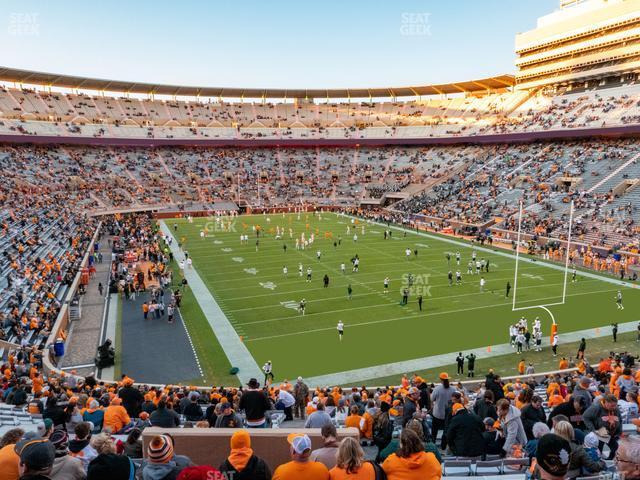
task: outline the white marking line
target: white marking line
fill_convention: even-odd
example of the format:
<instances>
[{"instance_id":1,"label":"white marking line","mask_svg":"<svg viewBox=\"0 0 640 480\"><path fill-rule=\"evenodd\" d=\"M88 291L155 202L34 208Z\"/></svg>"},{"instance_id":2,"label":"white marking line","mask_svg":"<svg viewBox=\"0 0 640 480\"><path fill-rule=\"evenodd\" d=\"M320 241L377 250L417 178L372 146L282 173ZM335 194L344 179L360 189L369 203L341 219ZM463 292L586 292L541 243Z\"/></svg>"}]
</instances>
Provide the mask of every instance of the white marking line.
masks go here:
<instances>
[{"instance_id":1,"label":"white marking line","mask_svg":"<svg viewBox=\"0 0 640 480\"><path fill-rule=\"evenodd\" d=\"M196 350L189 332L181 312L179 308L176 308L180 315L180 319L186 334L194 356L198 370L203 380L203 383L205 383L205 378Z\"/></svg>"},{"instance_id":2,"label":"white marking line","mask_svg":"<svg viewBox=\"0 0 640 480\"><path fill-rule=\"evenodd\" d=\"M95 364L93 363L89 364L75 365L72 366L62 367L61 370L66 370L79 369L83 368L94 367L95 369Z\"/></svg>"},{"instance_id":3,"label":"white marking line","mask_svg":"<svg viewBox=\"0 0 640 480\"><path fill-rule=\"evenodd\" d=\"M451 364L453 360L460 350L453 352L426 357L363 368L306 378L306 382L311 385L337 385L350 384L390 376L400 375L409 372L418 372L426 369L443 367ZM468 349L465 353L474 353L480 359L512 354L513 350L510 344L503 344L499 345L493 345L489 353L485 347L474 349ZM588 329L559 335L561 344L576 341L583 337L589 339L602 336L599 326ZM638 320L619 324L619 333L624 333L636 331ZM549 345L549 337L543 337L543 344Z\"/></svg>"},{"instance_id":4,"label":"white marking line","mask_svg":"<svg viewBox=\"0 0 640 480\"><path fill-rule=\"evenodd\" d=\"M490 292L490 290L486 290L485 292L470 292L453 295L435 296L429 297L427 304L432 301L470 296L480 295L480 296ZM259 309L278 308L280 305L272 304L267 305L228 310L228 312L234 312L251 311ZM344 299L345 295L340 296L316 299L307 301L307 305L320 303L324 301L330 301L340 299ZM306 314L308 315L321 314L325 313L328 314L344 311L345 310L334 310L330 311ZM377 294L378 292L369 293L353 295L354 298L359 297L364 297ZM532 285L527 287L521 287L521 290L526 289L537 289L541 287L538 285ZM261 320L263 321L257 323L267 322L275 320L285 319L283 318ZM433 287L438 286L443 287L449 284L441 284L439 285L430 285ZM545 286L563 285L560 283L554 284L546 284ZM596 282L596 280L586 280L582 283L591 282ZM363 307L353 307L350 309L368 308L365 306ZM374 307L384 305L382 304L377 304L375 305L369 305ZM530 303L538 300L529 300ZM282 294L287 295L292 292L289 292ZM501 293L497 295L503 296ZM389 294L384 294L388 297ZM288 318L292 317L284 317Z\"/></svg>"},{"instance_id":5,"label":"white marking line","mask_svg":"<svg viewBox=\"0 0 640 480\"><path fill-rule=\"evenodd\" d=\"M211 329L232 366L239 368L238 378L244 383L251 378L259 378L261 370L243 342L239 338L238 334L214 297L195 269L185 271L191 290ZM159 222L164 233L175 238L164 220ZM179 253L176 240L169 247L176 258Z\"/></svg>"},{"instance_id":6,"label":"white marking line","mask_svg":"<svg viewBox=\"0 0 640 480\"><path fill-rule=\"evenodd\" d=\"M486 247L468 244L462 241L449 238L445 236L439 236L424 232L418 232L393 225L386 228L392 228L401 231L406 231L421 236L460 246L468 249L470 248L508 258L515 260L515 255L501 250L496 247L496 251ZM584 270L580 270L581 276L598 279L602 281L616 285L635 289L640 288L640 286L629 282L618 280L614 278L603 276ZM551 269L563 272L565 271L564 266L557 265L552 263L548 263L542 260L527 258L520 258L521 261L531 264L544 266ZM371 223L384 226L384 224L376 222Z\"/></svg>"},{"instance_id":7,"label":"white marking line","mask_svg":"<svg viewBox=\"0 0 640 480\"><path fill-rule=\"evenodd\" d=\"M245 342L259 341L290 336L303 335L311 333L332 330L336 327L328 327L326 328L322 328L297 332L254 338L246 339ZM427 313L422 316L434 316L476 310L501 307L510 304L511 302L503 303L476 307L472 307L461 309L430 313ZM404 316L367 322L362 322L349 325L349 328L357 327L403 320L408 318ZM567 296L573 296L588 295L607 292L616 291L615 289L607 289L593 292L586 292L573 294ZM264 322L262 320L257 322L248 323L248 324ZM549 298L556 298L554 297L546 297ZM306 316L312 315L311 313ZM242 325L248 325L246 323Z\"/></svg>"},{"instance_id":8,"label":"white marking line","mask_svg":"<svg viewBox=\"0 0 640 480\"><path fill-rule=\"evenodd\" d=\"M237 297L226 297L226 301L230 302L255 298L266 297L270 297L274 294L256 294L258 295L253 295ZM302 293L325 290L322 286L317 288L290 290L286 291L291 294L298 293ZM282 281L281 285L287 286L299 282L291 276L288 281ZM357 274L360 278L365 275L371 275L375 274L381 276L380 272L361 272ZM490 277L491 282L511 279L510 275L509 277ZM377 285L382 283L380 279L368 282L361 282L362 284L373 285ZM221 289L216 288L216 293L228 291L238 291L237 287L233 288ZM390 279L392 284L397 281L401 281L403 277L394 277ZM433 284L432 286L440 288L444 286L448 286L448 282L441 284ZM347 279L352 277L341 275L337 278L343 278ZM581 282L582 284L597 280L585 280ZM462 282L466 285L472 284L469 282ZM218 300L218 303L223 303L223 300ZM346 284L342 285L342 287L346 289ZM467 276L469 275L464 273L463 278ZM474 275L470 278L478 277Z\"/></svg>"}]
</instances>

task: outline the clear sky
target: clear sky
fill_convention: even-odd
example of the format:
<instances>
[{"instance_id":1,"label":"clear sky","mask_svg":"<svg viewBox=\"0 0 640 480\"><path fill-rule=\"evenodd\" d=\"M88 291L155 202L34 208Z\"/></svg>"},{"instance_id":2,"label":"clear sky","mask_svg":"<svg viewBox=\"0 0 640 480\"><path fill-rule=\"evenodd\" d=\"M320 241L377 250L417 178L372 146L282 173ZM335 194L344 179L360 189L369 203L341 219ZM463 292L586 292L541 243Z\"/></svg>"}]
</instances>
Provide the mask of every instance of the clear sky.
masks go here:
<instances>
[{"instance_id":1,"label":"clear sky","mask_svg":"<svg viewBox=\"0 0 640 480\"><path fill-rule=\"evenodd\" d=\"M207 86L292 88L373 87L414 85L466 80L513 72L515 33L534 28L538 17L558 8L558 0L268 0L154 0L1 0L0 5L0 66L122 80Z\"/></svg>"}]
</instances>

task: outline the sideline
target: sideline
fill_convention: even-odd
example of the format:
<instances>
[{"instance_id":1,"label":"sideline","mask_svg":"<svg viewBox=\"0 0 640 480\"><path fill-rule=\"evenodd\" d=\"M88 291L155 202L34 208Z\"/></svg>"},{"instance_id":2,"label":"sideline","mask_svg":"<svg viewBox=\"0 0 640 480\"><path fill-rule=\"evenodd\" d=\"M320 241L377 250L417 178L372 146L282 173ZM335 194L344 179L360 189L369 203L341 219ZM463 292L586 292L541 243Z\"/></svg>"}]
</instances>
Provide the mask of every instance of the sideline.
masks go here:
<instances>
[{"instance_id":1,"label":"sideline","mask_svg":"<svg viewBox=\"0 0 640 480\"><path fill-rule=\"evenodd\" d=\"M184 273L193 294L219 343L232 366L239 369L237 376L243 384L254 378L260 379L263 375L261 370L246 346L239 338L238 334L221 309L195 268L185 268ZM160 220L160 227L164 234L175 239L169 246L175 259L181 260L184 255L177 246L178 242L164 220ZM182 321L186 324L184 317Z\"/></svg>"},{"instance_id":2,"label":"sideline","mask_svg":"<svg viewBox=\"0 0 640 480\"><path fill-rule=\"evenodd\" d=\"M306 382L311 385L334 385L357 384L357 382L390 376L400 375L443 366L450 365L458 354L459 350L454 352L404 361L397 362L336 373L306 378ZM478 360L508 354L513 354L514 350L509 343L498 345L468 350L464 350L466 354L473 352ZM600 337L604 334L599 327L558 335L560 345L577 341L582 338L589 339ZM639 320L619 324L618 334L636 331ZM549 337L543 337L543 344L549 345ZM551 353L550 347L544 348Z\"/></svg>"}]
</instances>

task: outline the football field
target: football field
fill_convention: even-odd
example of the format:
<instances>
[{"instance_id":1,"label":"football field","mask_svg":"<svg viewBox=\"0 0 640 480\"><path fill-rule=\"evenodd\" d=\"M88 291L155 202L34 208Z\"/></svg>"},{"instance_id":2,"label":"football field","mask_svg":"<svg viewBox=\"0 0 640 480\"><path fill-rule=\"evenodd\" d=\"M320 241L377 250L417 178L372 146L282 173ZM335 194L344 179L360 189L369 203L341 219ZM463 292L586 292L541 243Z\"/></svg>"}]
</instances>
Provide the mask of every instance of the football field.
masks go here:
<instances>
[{"instance_id":1,"label":"football field","mask_svg":"<svg viewBox=\"0 0 640 480\"><path fill-rule=\"evenodd\" d=\"M216 222L213 217L197 217L190 224L186 219L166 220L166 225L192 259L193 266L259 366L271 359L277 380L323 375L501 344L508 342L508 327L523 315L528 318L530 327L536 315L541 318L544 337L550 334L551 316L541 308L512 312L512 294L505 298L507 281L514 285L515 258L504 250L476 247L467 242L375 224L332 213L302 214L248 215ZM640 290L618 285L609 278L592 278L578 273L577 283L568 279L565 304L549 306L562 333L640 320ZM517 307L553 304L562 301L564 270L552 268L543 262L529 262L521 255L517 283ZM489 272L467 274L474 249L478 260L489 261ZM297 249L295 240L302 235L315 240L304 249ZM614 297L622 289L625 310L617 310ZM336 327L339 321L344 322L344 338L340 341ZM297 309L302 299L307 302L304 315ZM352 260L357 256L360 270L354 273ZM462 283L456 285L455 270L461 271ZM402 293L407 288L408 304L402 305ZM195 343L201 348L208 342L200 337ZM421 312L417 300L420 294L424 298ZM389 278L388 294L383 285L385 277ZM483 289L479 288L481 277L487 281ZM449 269L453 274L453 286L448 279ZM241 235L248 235L248 241L240 242ZM459 251L461 261L457 266L456 255ZM185 315L187 328L191 320ZM329 285L324 287L325 274Z\"/></svg>"}]
</instances>

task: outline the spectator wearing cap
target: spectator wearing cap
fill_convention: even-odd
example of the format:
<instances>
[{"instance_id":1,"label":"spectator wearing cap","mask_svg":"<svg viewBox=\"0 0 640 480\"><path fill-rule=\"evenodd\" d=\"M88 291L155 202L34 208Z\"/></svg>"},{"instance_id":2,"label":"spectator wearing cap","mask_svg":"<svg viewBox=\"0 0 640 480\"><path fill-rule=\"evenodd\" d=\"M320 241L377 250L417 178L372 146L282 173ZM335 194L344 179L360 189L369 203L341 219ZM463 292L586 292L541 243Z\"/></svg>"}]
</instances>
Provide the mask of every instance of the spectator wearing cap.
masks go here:
<instances>
[{"instance_id":1,"label":"spectator wearing cap","mask_svg":"<svg viewBox=\"0 0 640 480\"><path fill-rule=\"evenodd\" d=\"M15 450L15 444L20 441L25 432L21 428L16 428L8 431L3 435L0 441L0 480L16 480L19 476L19 457Z\"/></svg>"},{"instance_id":2,"label":"spectator wearing cap","mask_svg":"<svg viewBox=\"0 0 640 480\"><path fill-rule=\"evenodd\" d=\"M535 471L541 480L561 480L566 479L571 459L571 446L567 440L553 433L549 433L541 437L538 442L536 453L536 462Z\"/></svg>"},{"instance_id":3,"label":"spectator wearing cap","mask_svg":"<svg viewBox=\"0 0 640 480\"><path fill-rule=\"evenodd\" d=\"M609 446L610 451L609 460L614 459L618 446L618 440L622 432L622 427L621 414L617 404L617 399L614 395L606 394L592 404L584 413L583 418L586 427L589 432L595 432L600 441L599 448L601 452L605 444Z\"/></svg>"},{"instance_id":4,"label":"spectator wearing cap","mask_svg":"<svg viewBox=\"0 0 640 480\"><path fill-rule=\"evenodd\" d=\"M173 459L174 455L173 440L167 435L157 435L152 438L147 449L147 461L142 468L142 476L143 480L175 480L179 473L184 467L179 467Z\"/></svg>"},{"instance_id":5,"label":"spectator wearing cap","mask_svg":"<svg viewBox=\"0 0 640 480\"><path fill-rule=\"evenodd\" d=\"M304 419L306 415L305 409L309 393L309 389L307 385L303 381L302 377L298 377L295 385L293 394L295 399L294 412L294 417Z\"/></svg>"},{"instance_id":6,"label":"spectator wearing cap","mask_svg":"<svg viewBox=\"0 0 640 480\"><path fill-rule=\"evenodd\" d=\"M55 458L52 470L50 475L53 480L84 480L86 477L86 473L80 459L70 456L68 448L68 437L67 432L61 429L55 429L49 438L55 449Z\"/></svg>"},{"instance_id":7,"label":"spectator wearing cap","mask_svg":"<svg viewBox=\"0 0 640 480\"><path fill-rule=\"evenodd\" d=\"M122 455L118 455L114 453L100 454L88 464L87 480L130 480L135 478L135 465L129 457Z\"/></svg>"},{"instance_id":8,"label":"spectator wearing cap","mask_svg":"<svg viewBox=\"0 0 640 480\"><path fill-rule=\"evenodd\" d=\"M116 434L120 433L128 426L131 421L131 419L126 410L122 405L122 400L116 396L111 402L109 406L104 411L103 429L108 429L112 434Z\"/></svg>"},{"instance_id":9,"label":"spectator wearing cap","mask_svg":"<svg viewBox=\"0 0 640 480\"><path fill-rule=\"evenodd\" d=\"M590 390L590 387L592 382L591 378L586 376L582 376L572 392L572 398L575 400L579 398L584 398L585 404L585 409L590 407L593 400L593 396Z\"/></svg>"},{"instance_id":10,"label":"spectator wearing cap","mask_svg":"<svg viewBox=\"0 0 640 480\"><path fill-rule=\"evenodd\" d=\"M376 480L376 470L372 463L365 461L365 457L364 452L358 441L351 437L347 437L340 443L335 461L336 465L330 470L331 480Z\"/></svg>"},{"instance_id":11,"label":"spectator wearing cap","mask_svg":"<svg viewBox=\"0 0 640 480\"><path fill-rule=\"evenodd\" d=\"M441 443L441 447L444 451L446 447L446 435L444 435L446 414L447 408L453 394L456 390L450 386L448 373L442 372L439 376L441 384L434 388L431 396L433 407L432 414L433 420L431 433L433 443L436 442L438 431L443 429L443 433Z\"/></svg>"},{"instance_id":12,"label":"spectator wearing cap","mask_svg":"<svg viewBox=\"0 0 640 480\"><path fill-rule=\"evenodd\" d=\"M321 462L315 462L310 460L311 450L312 446L310 438L307 435L291 433L287 438L290 448L291 461L281 465L276 469L273 476L273 480L330 480L329 470Z\"/></svg>"},{"instance_id":13,"label":"spectator wearing cap","mask_svg":"<svg viewBox=\"0 0 640 480\"><path fill-rule=\"evenodd\" d=\"M42 423L39 423L36 428L37 428L37 432L40 437L44 438L48 438L51 434L53 432L54 426L53 421L49 418L45 418Z\"/></svg>"},{"instance_id":14,"label":"spectator wearing cap","mask_svg":"<svg viewBox=\"0 0 640 480\"><path fill-rule=\"evenodd\" d=\"M383 463L382 467L387 476L387 480L436 480L442 477L441 466L433 453L424 451L424 446L418 435L411 429L406 428L401 432L399 447L396 453L391 454Z\"/></svg>"},{"instance_id":15,"label":"spectator wearing cap","mask_svg":"<svg viewBox=\"0 0 640 480\"><path fill-rule=\"evenodd\" d=\"M272 476L270 468L265 461L255 455L251 447L251 439L248 430L239 430L234 433L231 438L230 443L231 450L229 455L225 461L219 468L220 472L226 474L226 478L232 478L235 480L270 480Z\"/></svg>"},{"instance_id":16,"label":"spectator wearing cap","mask_svg":"<svg viewBox=\"0 0 640 480\"><path fill-rule=\"evenodd\" d=\"M415 387L410 387L405 398L404 402L403 415L402 426L405 427L408 421L414 418L414 414L420 410L419 403L420 398L421 394L419 389Z\"/></svg>"},{"instance_id":17,"label":"spectator wearing cap","mask_svg":"<svg viewBox=\"0 0 640 480\"><path fill-rule=\"evenodd\" d=\"M266 428L266 420L265 415L267 411L271 409L271 404L264 391L260 390L258 381L253 377L247 384L248 389L243 391L239 404L239 409L245 412L246 423L248 428Z\"/></svg>"},{"instance_id":18,"label":"spectator wearing cap","mask_svg":"<svg viewBox=\"0 0 640 480\"><path fill-rule=\"evenodd\" d=\"M317 406L315 411L308 416L305 424L305 428L321 428L326 425L332 424L332 420L330 416L326 411L325 406L322 402L318 402Z\"/></svg>"},{"instance_id":19,"label":"spectator wearing cap","mask_svg":"<svg viewBox=\"0 0 640 480\"><path fill-rule=\"evenodd\" d=\"M172 409L167 406L166 400L163 396L158 403L156 410L151 413L150 420L152 426L164 428L174 428L179 427L181 423L179 415Z\"/></svg>"},{"instance_id":20,"label":"spectator wearing cap","mask_svg":"<svg viewBox=\"0 0 640 480\"><path fill-rule=\"evenodd\" d=\"M569 470L567 474L567 478L576 478L587 472L594 473L600 472L606 469L606 463L601 459L594 459L588 454L582 445L576 443L573 428L569 422L565 421L559 421L554 428L554 433L568 441L570 445L571 455Z\"/></svg>"},{"instance_id":21,"label":"spectator wearing cap","mask_svg":"<svg viewBox=\"0 0 640 480\"><path fill-rule=\"evenodd\" d=\"M508 456L511 455L514 445L526 445L527 439L521 419L521 411L510 403L508 400L503 398L497 402L497 411L502 432L505 438L505 442L503 448L504 453Z\"/></svg>"},{"instance_id":22,"label":"spectator wearing cap","mask_svg":"<svg viewBox=\"0 0 640 480\"><path fill-rule=\"evenodd\" d=\"M55 458L55 450L53 445L50 441L39 436L34 432L27 432L15 446L15 451L19 458L19 472L21 480L51 480L50 476Z\"/></svg>"},{"instance_id":23,"label":"spectator wearing cap","mask_svg":"<svg viewBox=\"0 0 640 480\"><path fill-rule=\"evenodd\" d=\"M216 428L242 428L242 420L235 412L232 408L231 404L225 397L220 403L221 413L217 417L214 426Z\"/></svg>"},{"instance_id":24,"label":"spectator wearing cap","mask_svg":"<svg viewBox=\"0 0 640 480\"><path fill-rule=\"evenodd\" d=\"M337 432L335 426L331 423L321 426L321 434L323 441L323 447L312 451L310 460L317 461L324 464L329 470L336 466L336 457L339 446L337 439Z\"/></svg>"},{"instance_id":25,"label":"spectator wearing cap","mask_svg":"<svg viewBox=\"0 0 640 480\"><path fill-rule=\"evenodd\" d=\"M532 429L534 424L541 422L546 424L546 415L542 406L542 398L536 395L534 395L531 399L530 403L526 405L521 409L522 421L525 431L528 440L532 440L534 437Z\"/></svg>"},{"instance_id":26,"label":"spectator wearing cap","mask_svg":"<svg viewBox=\"0 0 640 480\"><path fill-rule=\"evenodd\" d=\"M130 418L138 418L144 398L143 394L138 389L133 386L134 380L126 376L123 381L123 387L118 392L118 396L122 401L122 405L126 410Z\"/></svg>"},{"instance_id":27,"label":"spectator wearing cap","mask_svg":"<svg viewBox=\"0 0 640 480\"><path fill-rule=\"evenodd\" d=\"M88 422L83 422L76 425L74 430L75 438L69 442L69 454L77 458L82 462L84 470L87 471L90 462L97 457L98 453L96 451L90 444L92 425Z\"/></svg>"},{"instance_id":28,"label":"spectator wearing cap","mask_svg":"<svg viewBox=\"0 0 640 480\"><path fill-rule=\"evenodd\" d=\"M586 426L583 419L583 415L587 407L587 401L584 396L577 396L572 395L568 400L555 407L550 413L548 418L547 423L550 428L553 426L553 420L556 416L561 415L565 416L572 425L577 434L579 430L582 438L586 430Z\"/></svg>"},{"instance_id":29,"label":"spectator wearing cap","mask_svg":"<svg viewBox=\"0 0 640 480\"><path fill-rule=\"evenodd\" d=\"M452 405L452 418L449 424L446 432L448 444L454 455L459 456L472 457L485 455L484 436L483 438L484 426L482 419L475 414L470 412L460 403L456 403Z\"/></svg>"}]
</instances>

